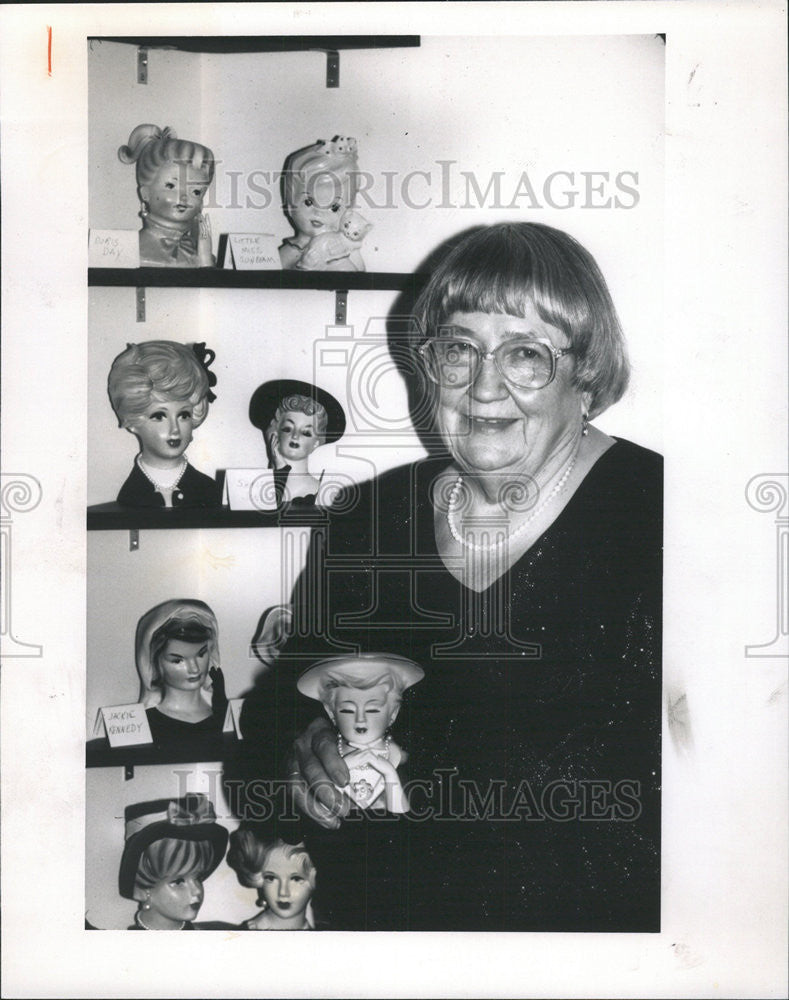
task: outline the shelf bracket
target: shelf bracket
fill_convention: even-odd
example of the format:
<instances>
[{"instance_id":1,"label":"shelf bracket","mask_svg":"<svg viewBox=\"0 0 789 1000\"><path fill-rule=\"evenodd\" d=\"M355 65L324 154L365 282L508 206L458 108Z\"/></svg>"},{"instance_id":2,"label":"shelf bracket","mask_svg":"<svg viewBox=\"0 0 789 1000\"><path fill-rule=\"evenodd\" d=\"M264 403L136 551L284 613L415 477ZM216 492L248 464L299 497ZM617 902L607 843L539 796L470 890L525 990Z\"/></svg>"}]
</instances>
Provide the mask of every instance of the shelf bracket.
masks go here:
<instances>
[{"instance_id":1,"label":"shelf bracket","mask_svg":"<svg viewBox=\"0 0 789 1000\"><path fill-rule=\"evenodd\" d=\"M327 61L326 84L326 88L339 88L340 68L340 59L338 50L326 50Z\"/></svg>"},{"instance_id":2,"label":"shelf bracket","mask_svg":"<svg viewBox=\"0 0 789 1000\"><path fill-rule=\"evenodd\" d=\"M128 764L124 766L124 781L134 780L134 765Z\"/></svg>"},{"instance_id":3,"label":"shelf bracket","mask_svg":"<svg viewBox=\"0 0 789 1000\"><path fill-rule=\"evenodd\" d=\"M136 287L136 322L146 322L146 291L145 287Z\"/></svg>"},{"instance_id":4,"label":"shelf bracket","mask_svg":"<svg viewBox=\"0 0 789 1000\"><path fill-rule=\"evenodd\" d=\"M129 551L138 551L140 546L139 533L139 529L135 528L129 529Z\"/></svg>"},{"instance_id":5,"label":"shelf bracket","mask_svg":"<svg viewBox=\"0 0 789 1000\"><path fill-rule=\"evenodd\" d=\"M335 326L347 326L347 310L348 290L335 290Z\"/></svg>"},{"instance_id":6,"label":"shelf bracket","mask_svg":"<svg viewBox=\"0 0 789 1000\"><path fill-rule=\"evenodd\" d=\"M144 46L140 46L137 50L137 84L148 84L148 48Z\"/></svg>"}]
</instances>

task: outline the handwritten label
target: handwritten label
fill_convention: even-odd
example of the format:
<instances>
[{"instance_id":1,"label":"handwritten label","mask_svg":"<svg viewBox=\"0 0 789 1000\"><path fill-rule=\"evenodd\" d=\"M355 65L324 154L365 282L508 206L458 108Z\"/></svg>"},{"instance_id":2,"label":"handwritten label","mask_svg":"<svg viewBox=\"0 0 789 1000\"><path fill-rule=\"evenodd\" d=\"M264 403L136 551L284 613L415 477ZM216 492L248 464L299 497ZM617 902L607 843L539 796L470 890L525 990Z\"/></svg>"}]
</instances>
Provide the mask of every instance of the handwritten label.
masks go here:
<instances>
[{"instance_id":1,"label":"handwritten label","mask_svg":"<svg viewBox=\"0 0 789 1000\"><path fill-rule=\"evenodd\" d=\"M152 743L152 736L144 707L142 702L118 706L102 707L99 711L94 728L94 736L106 735L111 747L139 745Z\"/></svg>"},{"instance_id":2,"label":"handwritten label","mask_svg":"<svg viewBox=\"0 0 789 1000\"><path fill-rule=\"evenodd\" d=\"M241 712L244 702L244 698L234 698L229 700L223 727L223 732L234 732L238 739L243 739L241 730L240 719Z\"/></svg>"},{"instance_id":3,"label":"handwritten label","mask_svg":"<svg viewBox=\"0 0 789 1000\"><path fill-rule=\"evenodd\" d=\"M89 238L89 267L96 267L135 268L140 266L139 251L139 233L135 230L101 230L95 229L90 231Z\"/></svg>"},{"instance_id":4,"label":"handwritten label","mask_svg":"<svg viewBox=\"0 0 789 1000\"><path fill-rule=\"evenodd\" d=\"M233 267L238 270L261 270L282 269L278 249L281 240L272 234L229 234L225 265Z\"/></svg>"},{"instance_id":5,"label":"handwritten label","mask_svg":"<svg viewBox=\"0 0 789 1000\"><path fill-rule=\"evenodd\" d=\"M233 510L250 510L273 511L277 508L273 472L267 469L226 469L223 502Z\"/></svg>"}]
</instances>

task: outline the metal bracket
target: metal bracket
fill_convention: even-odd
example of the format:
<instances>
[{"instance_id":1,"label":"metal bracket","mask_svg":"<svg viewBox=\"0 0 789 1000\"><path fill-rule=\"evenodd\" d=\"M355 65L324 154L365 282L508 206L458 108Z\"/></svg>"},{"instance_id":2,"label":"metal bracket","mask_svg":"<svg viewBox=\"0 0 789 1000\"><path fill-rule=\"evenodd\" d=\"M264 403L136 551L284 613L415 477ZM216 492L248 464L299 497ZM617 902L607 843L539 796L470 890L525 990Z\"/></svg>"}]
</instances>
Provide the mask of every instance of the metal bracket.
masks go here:
<instances>
[{"instance_id":1,"label":"metal bracket","mask_svg":"<svg viewBox=\"0 0 789 1000\"><path fill-rule=\"evenodd\" d=\"M145 287L136 287L136 322L146 322L146 291Z\"/></svg>"},{"instance_id":2,"label":"metal bracket","mask_svg":"<svg viewBox=\"0 0 789 1000\"><path fill-rule=\"evenodd\" d=\"M339 51L335 50L326 50L327 61L326 88L339 88L340 66Z\"/></svg>"},{"instance_id":3,"label":"metal bracket","mask_svg":"<svg viewBox=\"0 0 789 1000\"><path fill-rule=\"evenodd\" d=\"M348 290L335 290L335 325L340 326L347 326L347 310Z\"/></svg>"},{"instance_id":4,"label":"metal bracket","mask_svg":"<svg viewBox=\"0 0 789 1000\"><path fill-rule=\"evenodd\" d=\"M129 529L129 550L133 552L139 550L140 545L139 536L139 529L135 528Z\"/></svg>"},{"instance_id":5,"label":"metal bracket","mask_svg":"<svg viewBox=\"0 0 789 1000\"><path fill-rule=\"evenodd\" d=\"M144 46L140 46L137 50L137 84L148 84L148 48Z\"/></svg>"}]
</instances>

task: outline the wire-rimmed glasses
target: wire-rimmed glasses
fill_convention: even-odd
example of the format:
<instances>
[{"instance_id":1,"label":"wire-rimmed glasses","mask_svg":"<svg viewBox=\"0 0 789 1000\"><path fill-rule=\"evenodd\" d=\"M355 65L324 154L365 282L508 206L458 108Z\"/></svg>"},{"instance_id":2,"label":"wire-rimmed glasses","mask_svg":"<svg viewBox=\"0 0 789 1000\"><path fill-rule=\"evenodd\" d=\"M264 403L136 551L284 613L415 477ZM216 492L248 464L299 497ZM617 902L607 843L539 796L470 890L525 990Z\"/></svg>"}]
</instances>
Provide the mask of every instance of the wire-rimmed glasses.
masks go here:
<instances>
[{"instance_id":1,"label":"wire-rimmed glasses","mask_svg":"<svg viewBox=\"0 0 789 1000\"><path fill-rule=\"evenodd\" d=\"M503 379L516 387L526 389L540 389L545 387L554 379L559 359L572 352L572 348L556 348L549 341L540 339L513 339L499 345L494 351L484 352L472 342L456 337L439 337L428 340L419 347L418 351L423 360L428 377L436 384L452 388L461 388L473 383L478 377L483 361L492 360Z\"/></svg>"}]
</instances>

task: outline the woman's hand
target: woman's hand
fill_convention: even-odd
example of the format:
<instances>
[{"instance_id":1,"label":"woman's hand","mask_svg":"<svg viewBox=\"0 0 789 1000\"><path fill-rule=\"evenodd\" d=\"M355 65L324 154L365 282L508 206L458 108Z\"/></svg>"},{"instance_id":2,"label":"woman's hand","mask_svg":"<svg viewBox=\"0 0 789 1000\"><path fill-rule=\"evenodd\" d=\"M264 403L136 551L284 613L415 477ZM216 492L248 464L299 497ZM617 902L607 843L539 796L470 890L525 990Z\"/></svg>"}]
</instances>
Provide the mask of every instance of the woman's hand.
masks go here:
<instances>
[{"instance_id":1,"label":"woman's hand","mask_svg":"<svg viewBox=\"0 0 789 1000\"><path fill-rule=\"evenodd\" d=\"M197 217L198 225L198 237L197 254L198 266L203 267L213 267L215 262L212 252L212 238L210 220L207 214L202 213Z\"/></svg>"},{"instance_id":2,"label":"woman's hand","mask_svg":"<svg viewBox=\"0 0 789 1000\"><path fill-rule=\"evenodd\" d=\"M271 462L274 468L279 469L283 468L288 464L282 455L279 448L278 433L278 427L275 419L272 419L265 432L265 439L269 450Z\"/></svg>"},{"instance_id":3,"label":"woman's hand","mask_svg":"<svg viewBox=\"0 0 789 1000\"><path fill-rule=\"evenodd\" d=\"M348 784L350 777L348 770L337 750L336 734L327 719L320 718L313 721L295 741L288 769L288 777L293 802L302 813L327 829L338 829L349 808L348 798L339 790Z\"/></svg>"}]
</instances>

